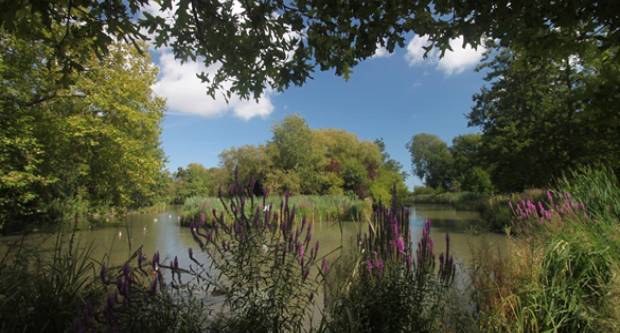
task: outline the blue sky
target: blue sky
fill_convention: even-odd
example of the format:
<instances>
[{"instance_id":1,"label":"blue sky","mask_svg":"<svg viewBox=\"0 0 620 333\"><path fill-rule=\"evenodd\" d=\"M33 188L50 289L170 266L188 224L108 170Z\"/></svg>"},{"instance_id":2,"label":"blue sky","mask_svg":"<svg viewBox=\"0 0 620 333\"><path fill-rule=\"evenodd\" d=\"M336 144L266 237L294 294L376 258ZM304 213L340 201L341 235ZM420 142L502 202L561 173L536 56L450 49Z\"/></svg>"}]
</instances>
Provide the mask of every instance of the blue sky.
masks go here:
<instances>
[{"instance_id":1,"label":"blue sky","mask_svg":"<svg viewBox=\"0 0 620 333\"><path fill-rule=\"evenodd\" d=\"M355 67L349 82L334 75L332 71L315 73L315 78L301 87L292 88L282 93L269 93L257 103L253 101L246 102L234 98L229 105L221 99L212 100L204 94L204 87L195 77L196 71L209 70L196 63L182 65L174 60L167 50L156 51L155 60L160 69L159 81L154 85L154 92L168 99L168 108L163 123L162 145L168 158L168 169L174 170L191 162L197 162L207 166L218 166L218 153L223 150L235 146L264 143L271 138L271 127L289 114L297 113L306 119L311 128L340 128L357 134L361 139L372 140L382 137L390 154L404 165L407 172L411 173L411 160L405 145L413 135L424 132L436 134L448 143L458 134L477 132L477 128L468 128L465 116L472 106L471 96L483 85L482 74L474 71L483 50L463 49L459 40L454 40L453 51L439 61L436 53L431 53L428 59L422 59L421 47L426 43L424 37L413 37L405 49L399 49L389 56L383 49L378 49L376 56ZM411 176L407 181L409 186L421 184L417 178Z\"/></svg>"}]
</instances>

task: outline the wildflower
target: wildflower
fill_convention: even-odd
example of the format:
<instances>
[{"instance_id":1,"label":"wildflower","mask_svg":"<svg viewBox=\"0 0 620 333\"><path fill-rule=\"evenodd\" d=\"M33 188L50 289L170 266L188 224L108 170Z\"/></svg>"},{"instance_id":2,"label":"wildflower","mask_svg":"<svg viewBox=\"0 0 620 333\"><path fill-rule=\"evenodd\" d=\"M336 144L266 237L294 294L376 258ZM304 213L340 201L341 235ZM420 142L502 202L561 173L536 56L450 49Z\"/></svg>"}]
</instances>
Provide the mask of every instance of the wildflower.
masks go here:
<instances>
[{"instance_id":1,"label":"wildflower","mask_svg":"<svg viewBox=\"0 0 620 333\"><path fill-rule=\"evenodd\" d=\"M370 274L372 272L373 268L373 264L371 260L369 258L367 261L367 270Z\"/></svg>"},{"instance_id":2,"label":"wildflower","mask_svg":"<svg viewBox=\"0 0 620 333\"><path fill-rule=\"evenodd\" d=\"M321 270L323 274L327 274L329 271L329 263L326 258L323 258L321 266Z\"/></svg>"},{"instance_id":3,"label":"wildflower","mask_svg":"<svg viewBox=\"0 0 620 333\"><path fill-rule=\"evenodd\" d=\"M398 253L403 254L405 253L405 246L404 241L402 236L399 236L397 240L396 241L396 248L398 252Z\"/></svg>"},{"instance_id":4,"label":"wildflower","mask_svg":"<svg viewBox=\"0 0 620 333\"><path fill-rule=\"evenodd\" d=\"M383 271L384 267L384 263L382 259L380 258L376 258L374 264L375 268L376 267L380 275Z\"/></svg>"},{"instance_id":5,"label":"wildflower","mask_svg":"<svg viewBox=\"0 0 620 333\"><path fill-rule=\"evenodd\" d=\"M303 245L301 243L299 246L298 244L297 254L299 259L302 260L305 254L305 249Z\"/></svg>"}]
</instances>

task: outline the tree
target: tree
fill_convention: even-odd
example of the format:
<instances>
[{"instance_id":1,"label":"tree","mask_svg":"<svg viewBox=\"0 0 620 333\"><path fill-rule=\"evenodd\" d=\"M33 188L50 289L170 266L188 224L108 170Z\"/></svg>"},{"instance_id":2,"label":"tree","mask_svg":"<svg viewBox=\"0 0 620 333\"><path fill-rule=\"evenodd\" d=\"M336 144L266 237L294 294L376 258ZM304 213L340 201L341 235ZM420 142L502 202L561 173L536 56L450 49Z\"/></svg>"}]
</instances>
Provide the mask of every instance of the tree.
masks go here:
<instances>
[{"instance_id":1,"label":"tree","mask_svg":"<svg viewBox=\"0 0 620 333\"><path fill-rule=\"evenodd\" d=\"M230 98L233 92L245 98L257 98L268 88L281 91L292 85L302 85L316 69L332 70L346 78L358 63L373 56L379 44L392 52L396 46L403 47L409 34L428 35L430 43L444 51L449 49L449 40L462 36L464 43L478 46L486 39L499 40L503 47L521 45L544 56L574 52L590 41L600 41L602 49L617 46L620 39L620 20L616 14L620 9L615 1L589 1L553 2L529 0L525 1L383 1L369 2L347 1L310 1L162 0L157 1L137 0L122 1L70 0L47 2L22 0L3 2L0 8L0 28L25 40L42 42L54 50L53 57L68 70L85 68L84 54L104 54L115 41L135 42L151 38L156 46L169 46L177 59L185 60L201 59L208 70L199 77L209 84L208 92L213 95L222 87ZM608 62L618 61L616 56Z\"/></svg>"},{"instance_id":2,"label":"tree","mask_svg":"<svg viewBox=\"0 0 620 333\"><path fill-rule=\"evenodd\" d=\"M165 101L153 97L150 87L154 83L157 73L148 56L141 55L132 47L119 43L101 60L91 54L86 64L89 70L71 79L72 85L54 89L54 97L33 101L32 96L44 95L44 91L56 86L58 77L64 76L58 64L48 62L54 51L42 43L27 42L6 34L0 34L0 76L5 83L0 88L1 103L0 125L3 129L0 134L0 227L7 222L12 223L7 228L19 228L31 222L57 221L76 214L99 209L136 207L151 204L160 194L160 185L163 169L163 153L159 145L160 123Z\"/></svg>"},{"instance_id":3,"label":"tree","mask_svg":"<svg viewBox=\"0 0 620 333\"><path fill-rule=\"evenodd\" d=\"M265 192L264 185L269 171L272 167L272 162L268 157L266 146L262 145L258 146L246 145L238 148L232 148L224 151L219 155L221 167L225 169L228 175L228 184L232 184L236 172L237 179L243 184L253 184L255 195L261 195Z\"/></svg>"},{"instance_id":4,"label":"tree","mask_svg":"<svg viewBox=\"0 0 620 333\"><path fill-rule=\"evenodd\" d=\"M310 167L314 159L318 156L313 150L312 139L312 132L303 118L297 115L293 115L285 118L281 123L275 125L273 129L273 137L269 145L271 149L269 151L274 162L275 167L285 170L297 170Z\"/></svg>"},{"instance_id":5,"label":"tree","mask_svg":"<svg viewBox=\"0 0 620 333\"><path fill-rule=\"evenodd\" d=\"M461 190L482 193L491 192L493 188L490 177L481 160L482 137L479 133L460 135L454 138L450 150L453 160L451 173L455 181L459 183Z\"/></svg>"},{"instance_id":6,"label":"tree","mask_svg":"<svg viewBox=\"0 0 620 333\"><path fill-rule=\"evenodd\" d=\"M410 152L412 160L412 165L414 174L424 181L426 185L435 188L449 189L451 184L451 178L452 156L446 143L436 136L431 134L422 133L413 136L411 140L407 143L406 147Z\"/></svg>"},{"instance_id":7,"label":"tree","mask_svg":"<svg viewBox=\"0 0 620 333\"><path fill-rule=\"evenodd\" d=\"M518 191L528 187L543 187L567 170L583 164L606 164L618 168L620 161L620 116L616 110L620 99L619 87L620 65L606 61L617 56L618 46L600 53L599 43L587 45L578 53L552 59L539 57L529 49L521 48L502 49L498 56L485 62L480 68L488 71L486 79L490 84L473 97L475 104L468 116L470 125L480 127L483 133L481 151L485 164L489 165L493 181L501 191Z\"/></svg>"}]
</instances>

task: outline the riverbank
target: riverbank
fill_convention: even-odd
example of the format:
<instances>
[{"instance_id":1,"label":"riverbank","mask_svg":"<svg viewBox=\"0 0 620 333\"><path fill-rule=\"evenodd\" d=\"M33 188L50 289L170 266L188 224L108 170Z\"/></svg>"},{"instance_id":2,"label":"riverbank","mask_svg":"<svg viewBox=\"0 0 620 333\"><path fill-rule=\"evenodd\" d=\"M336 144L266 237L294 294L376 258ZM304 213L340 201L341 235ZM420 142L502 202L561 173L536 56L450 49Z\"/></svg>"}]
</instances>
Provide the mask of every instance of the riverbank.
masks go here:
<instances>
[{"instance_id":1,"label":"riverbank","mask_svg":"<svg viewBox=\"0 0 620 333\"><path fill-rule=\"evenodd\" d=\"M336 221L361 221L366 222L370 220L372 213L372 201L368 199L365 200L357 199L342 195L296 195L288 198L288 203L290 207L294 207L297 215L301 217L305 218L311 222ZM181 218L180 222L182 226L188 226L193 222L199 222L201 213L208 214L210 219L211 213L214 209L219 212L223 211L222 203L220 199L215 197L191 197L186 200L181 209ZM266 202L277 209L282 203L284 198L280 196L272 196L266 199Z\"/></svg>"},{"instance_id":2,"label":"riverbank","mask_svg":"<svg viewBox=\"0 0 620 333\"><path fill-rule=\"evenodd\" d=\"M412 194L409 200L413 204L439 204L448 205L458 210L471 210L479 212L486 227L491 230L497 232L504 232L506 228L511 226L513 219L513 213L508 205L512 202L519 202L523 200L537 201L541 199L545 196L545 191L538 189L531 189L519 193L503 194L494 194L496 195L470 192L448 192L436 193Z\"/></svg>"},{"instance_id":3,"label":"riverbank","mask_svg":"<svg viewBox=\"0 0 620 333\"><path fill-rule=\"evenodd\" d=\"M176 215L169 213L154 214L128 223L126 229L100 229L93 239L113 245L102 261L89 259L101 256L74 242L73 235L58 236L52 251L41 251L40 242L27 249L18 239L7 255L0 255L0 297L0 308L7 331L51 327L63 332L76 324L85 331L108 330L130 331L137 327L146 331L160 327L176 332L217 331L223 327L234 327L233 331L269 331L274 326L280 331L299 331L318 305L321 309L317 332L352 331L411 331L410 327L423 327L419 331L446 332L528 332L551 331L576 332L617 332L620 315L619 258L615 255L620 247L620 186L615 178L604 179L604 174L575 175L570 182L557 185L539 201L511 201L516 236L503 237L505 251L482 239L477 243L459 241L459 233L433 227L432 216L417 207L412 215L382 211L373 215L372 228L357 228L359 224L343 223L339 238L338 225L304 223L288 209L274 208L274 212L230 221L230 226L214 230L205 224L194 229L179 228ZM212 297L222 297L232 305L221 317L210 317L213 310L192 295L197 280ZM470 260L463 261L464 270L454 265L464 251L471 251ZM212 276L203 267L213 267L224 275ZM83 237L74 237L76 242L88 241ZM284 312L295 305L294 314ZM63 288L48 288L58 282ZM248 316L248 305L255 310ZM350 227L351 235L342 231ZM326 303L313 303L320 298Z\"/></svg>"}]
</instances>

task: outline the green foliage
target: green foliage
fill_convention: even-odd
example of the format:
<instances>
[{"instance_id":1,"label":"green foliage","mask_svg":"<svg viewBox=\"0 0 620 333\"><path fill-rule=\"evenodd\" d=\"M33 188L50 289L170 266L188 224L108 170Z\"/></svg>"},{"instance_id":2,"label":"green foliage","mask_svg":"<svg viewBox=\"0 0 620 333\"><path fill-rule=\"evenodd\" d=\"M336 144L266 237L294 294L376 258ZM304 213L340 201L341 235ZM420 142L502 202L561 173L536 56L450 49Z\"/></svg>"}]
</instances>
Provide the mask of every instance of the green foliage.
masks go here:
<instances>
[{"instance_id":1,"label":"green foliage","mask_svg":"<svg viewBox=\"0 0 620 333\"><path fill-rule=\"evenodd\" d=\"M295 208L297 215L306 219L311 222L323 222L360 221L365 222L370 220L372 213L372 204L367 200L356 199L343 195L297 195L288 198L288 203L290 207ZM211 215L213 209L219 212L223 211L222 201L218 198L214 197L189 197L182 206L182 214L181 224L186 226L201 219L200 214ZM278 208L283 202L284 198L280 196L269 196L270 203Z\"/></svg>"},{"instance_id":2,"label":"green foliage","mask_svg":"<svg viewBox=\"0 0 620 333\"><path fill-rule=\"evenodd\" d=\"M227 184L227 175L224 169L212 168L208 169L197 163L190 163L187 167L178 169L173 176L173 182L169 188L173 195L172 203L177 204L183 204L189 198L196 196L215 196L219 190Z\"/></svg>"},{"instance_id":3,"label":"green foliage","mask_svg":"<svg viewBox=\"0 0 620 333\"><path fill-rule=\"evenodd\" d=\"M407 35L428 35L431 46L438 47L443 52L450 48L450 40L459 37L474 47L481 45L485 39L497 40L504 46L521 45L541 56L571 54L595 40L603 50L616 46L619 34L616 3L604 2L594 5L589 1L575 1L568 5L530 0L521 2L503 1L492 4L485 2L462 2L404 1L368 3L363 6L345 0L327 4L303 1L237 2L231 0L225 1L199 2L188 0L161 0L154 3L144 0L118 1L111 3L92 0L66 0L46 3L31 1L4 1L0 7L0 28L27 40L44 43L57 49L52 55L55 62L64 64L64 71L86 69L86 53L105 54L116 41L124 40L133 43L151 38L155 45L171 47L176 58L183 61L201 59L205 68L217 68L215 73L201 73L200 78L209 84L208 91L213 96L223 88L228 97L236 93L244 98L258 98L267 88L282 91L290 86L304 84L318 68L323 71L334 69L337 75L349 78L354 67L363 60L372 57L380 44L392 53L396 47L404 47Z\"/></svg>"},{"instance_id":4,"label":"green foliage","mask_svg":"<svg viewBox=\"0 0 620 333\"><path fill-rule=\"evenodd\" d=\"M489 174L485 170L477 166L472 168L466 173L464 178L463 178L461 186L463 190L478 193L491 193L494 188Z\"/></svg>"},{"instance_id":5,"label":"green foliage","mask_svg":"<svg viewBox=\"0 0 620 333\"><path fill-rule=\"evenodd\" d=\"M582 167L578 169L571 171L557 181L556 187L560 191L570 193L575 200L583 204L587 207L589 213L602 221L616 221L620 220L620 183L612 170L605 168Z\"/></svg>"},{"instance_id":6,"label":"green foliage","mask_svg":"<svg viewBox=\"0 0 620 333\"><path fill-rule=\"evenodd\" d=\"M416 135L408 142L406 147L410 152L413 166L414 174L424 181L427 186L446 189L450 188L452 160L452 156L446 143L436 136L431 134L422 133Z\"/></svg>"},{"instance_id":7,"label":"green foliage","mask_svg":"<svg viewBox=\"0 0 620 333\"><path fill-rule=\"evenodd\" d=\"M80 245L74 238L74 234L69 235L58 233L51 249L43 251L25 243L23 239L3 245L3 252L0 261L0 312L2 316L0 323L0 331L5 332L21 331L26 332L54 331L59 332L71 330L73 323L86 306L94 308L98 305L103 294L103 289L94 278L96 274L96 268L90 257L92 247Z\"/></svg>"},{"instance_id":8,"label":"green foliage","mask_svg":"<svg viewBox=\"0 0 620 333\"><path fill-rule=\"evenodd\" d=\"M611 267L612 263L609 250L598 246L582 236L578 236L565 239L561 238L551 241L544 254L539 281L524 291L521 307L517 313L518 325L523 327L525 331L599 332L607 327L600 324L601 315L605 316L604 303L609 301L609 294L612 271Z\"/></svg>"},{"instance_id":9,"label":"green foliage","mask_svg":"<svg viewBox=\"0 0 620 333\"><path fill-rule=\"evenodd\" d=\"M130 208L152 204L160 195L163 164L163 153L159 147L160 123L165 101L152 96L151 87L158 72L152 65L148 56L139 54L134 48L124 44L115 44L105 58L99 59L90 53L86 63L88 71L71 78L72 85L57 87L63 76L57 64L48 62L55 49L47 47L45 43L32 43L1 33L0 76L5 83L0 90L2 113L0 124L4 130L0 136L0 229L19 229L33 222L56 222L66 218L73 202L84 202L89 209Z\"/></svg>"},{"instance_id":10,"label":"green foliage","mask_svg":"<svg viewBox=\"0 0 620 333\"><path fill-rule=\"evenodd\" d=\"M500 191L520 191L525 188L546 186L554 179L576 166L596 164L617 166L620 159L620 119L613 109L619 103L617 78L620 72L620 66L609 59L617 57L618 49L614 47L604 51L598 50L598 43L591 43L572 53L560 52L557 56L539 57L533 50L516 46L509 49L499 49L494 59L489 59L479 68L487 71L486 79L490 84L473 97L475 104L468 116L470 125L481 127L482 133L481 159L489 166L493 182Z\"/></svg>"},{"instance_id":11,"label":"green foliage","mask_svg":"<svg viewBox=\"0 0 620 333\"><path fill-rule=\"evenodd\" d=\"M226 150L220 154L220 167L208 169L198 165L190 165L185 169L181 169L176 173L173 188L177 204L192 196L216 196L219 189L226 189L231 186L236 176L244 186L253 186L254 195L274 194L279 195L336 195L349 194L362 198L371 198L377 202L388 203L392 186L396 186L400 198L405 198L408 192L404 181L405 177L400 164L388 156L382 141L372 142L360 140L353 134L342 130L330 129L310 129L303 118L294 114L274 126L272 139L265 145L254 146L248 145Z\"/></svg>"},{"instance_id":12,"label":"green foliage","mask_svg":"<svg viewBox=\"0 0 620 333\"><path fill-rule=\"evenodd\" d=\"M617 217L597 213L601 207L608 208L600 203L605 201L602 189L613 187L613 178L608 170L583 168L559 180L561 190L543 195L540 191L523 194L536 198L532 201L522 200L519 208L512 204L519 233L517 239L509 238L507 254L499 255L476 253L476 263L471 272L475 287L474 294L481 329L506 332L588 332L617 331L619 318L617 281L619 262L616 253L619 245ZM561 191L569 188L575 189L579 195L572 195ZM582 206L581 201L594 203L592 209ZM578 192L587 184L591 184L591 191ZM521 210L529 206L531 214L526 214ZM556 193L562 193L561 198Z\"/></svg>"}]
</instances>

